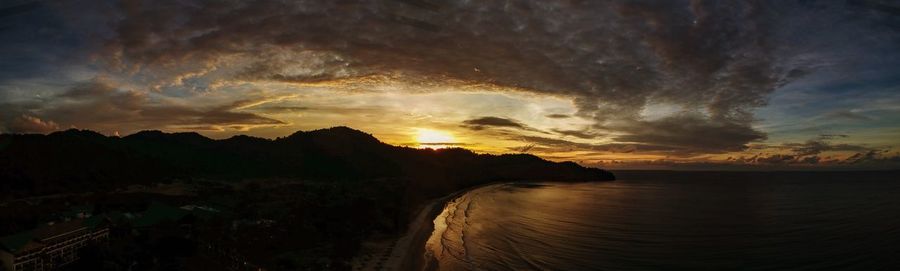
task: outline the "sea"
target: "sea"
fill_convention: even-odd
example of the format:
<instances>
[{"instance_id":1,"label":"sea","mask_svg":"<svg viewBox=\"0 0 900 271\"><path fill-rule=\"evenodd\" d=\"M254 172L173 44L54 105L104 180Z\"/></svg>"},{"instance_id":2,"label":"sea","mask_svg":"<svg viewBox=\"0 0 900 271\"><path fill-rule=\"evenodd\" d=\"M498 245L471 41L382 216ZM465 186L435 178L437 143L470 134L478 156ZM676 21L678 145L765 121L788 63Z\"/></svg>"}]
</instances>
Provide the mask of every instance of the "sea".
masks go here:
<instances>
[{"instance_id":1,"label":"sea","mask_svg":"<svg viewBox=\"0 0 900 271\"><path fill-rule=\"evenodd\" d=\"M577 183L541 182L495 184L477 188L447 203L441 214L434 219L434 231L425 245L428 270L900 270L900 172L719 172L625 171L616 173L617 181Z\"/></svg>"}]
</instances>

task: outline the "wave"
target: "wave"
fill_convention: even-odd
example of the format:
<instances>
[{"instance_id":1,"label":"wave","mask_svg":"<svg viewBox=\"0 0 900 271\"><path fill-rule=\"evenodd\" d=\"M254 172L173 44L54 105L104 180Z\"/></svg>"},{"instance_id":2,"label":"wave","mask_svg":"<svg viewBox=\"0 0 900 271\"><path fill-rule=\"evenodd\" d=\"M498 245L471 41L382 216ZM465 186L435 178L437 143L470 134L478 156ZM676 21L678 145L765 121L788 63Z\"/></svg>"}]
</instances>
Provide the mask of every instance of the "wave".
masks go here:
<instances>
[{"instance_id":1,"label":"wave","mask_svg":"<svg viewBox=\"0 0 900 271\"><path fill-rule=\"evenodd\" d=\"M500 184L497 185L491 185L475 189L447 202L442 211L433 221L434 225L434 231L428 240L425 245L425 255L426 259L432 259L439 264L437 267L441 270L471 270L475 268L474 263L468 252L466 238L466 232L469 228L470 212L477 197L504 186Z\"/></svg>"}]
</instances>

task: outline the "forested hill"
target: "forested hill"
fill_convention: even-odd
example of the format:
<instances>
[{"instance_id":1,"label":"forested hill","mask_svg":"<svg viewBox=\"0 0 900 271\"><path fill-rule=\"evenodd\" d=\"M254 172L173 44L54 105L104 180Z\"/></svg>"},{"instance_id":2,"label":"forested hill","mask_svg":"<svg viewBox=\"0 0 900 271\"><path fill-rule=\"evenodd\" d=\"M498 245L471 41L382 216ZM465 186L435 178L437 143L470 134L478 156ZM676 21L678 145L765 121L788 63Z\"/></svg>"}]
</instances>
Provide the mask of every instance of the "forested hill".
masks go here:
<instances>
[{"instance_id":1,"label":"forested hill","mask_svg":"<svg viewBox=\"0 0 900 271\"><path fill-rule=\"evenodd\" d=\"M68 130L45 135L0 135L0 190L18 196L48 194L62 192L93 191L133 184L141 184L171 180L229 180L279 178L349 182L374 179L394 179L421 193L439 193L491 181L517 180L589 181L614 179L613 174L600 169L583 167L571 162L552 162L527 154L492 155L475 153L459 148L435 150L392 146L381 142L369 134L345 127L333 128L295 133L289 136L272 140L246 136L236 136L226 139L214 140L195 133L166 133L158 131L144 131L124 137L110 137L88 130Z\"/></svg>"}]
</instances>

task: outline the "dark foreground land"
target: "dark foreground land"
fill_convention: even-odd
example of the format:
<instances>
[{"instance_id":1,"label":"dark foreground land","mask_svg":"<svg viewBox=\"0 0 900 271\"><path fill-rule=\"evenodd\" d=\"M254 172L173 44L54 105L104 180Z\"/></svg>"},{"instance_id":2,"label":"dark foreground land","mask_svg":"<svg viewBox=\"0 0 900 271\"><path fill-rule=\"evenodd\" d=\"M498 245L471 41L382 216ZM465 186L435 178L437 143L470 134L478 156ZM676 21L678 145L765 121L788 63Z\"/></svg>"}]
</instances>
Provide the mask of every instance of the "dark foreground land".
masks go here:
<instances>
[{"instance_id":1,"label":"dark foreground land","mask_svg":"<svg viewBox=\"0 0 900 271\"><path fill-rule=\"evenodd\" d=\"M47 227L48 222L84 219L110 229L110 238L79 250L80 260L62 267L70 269L108 270L160 270L209 269L256 270L350 269L350 258L357 254L363 241L378 236L392 236L403 232L413 214L426 202L464 188L492 182L518 180L591 181L615 179L611 173L598 169L582 167L574 163L554 163L527 154L499 155L476 154L464 149L429 150L390 146L365 133L344 127L294 133L274 140L242 136L215 141L195 133L167 133L148 131L124 137L108 137L89 131L72 130L45 135L0 135L0 224L0 245L13 246L16 237L37 228Z\"/></svg>"}]
</instances>

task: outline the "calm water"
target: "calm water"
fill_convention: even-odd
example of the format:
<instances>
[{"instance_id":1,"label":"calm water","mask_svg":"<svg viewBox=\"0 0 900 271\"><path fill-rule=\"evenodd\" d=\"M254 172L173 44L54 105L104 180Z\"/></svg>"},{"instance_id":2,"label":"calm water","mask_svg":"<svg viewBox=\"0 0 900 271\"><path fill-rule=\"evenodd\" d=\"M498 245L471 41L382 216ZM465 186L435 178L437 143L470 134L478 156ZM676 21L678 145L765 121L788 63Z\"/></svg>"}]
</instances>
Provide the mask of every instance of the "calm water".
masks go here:
<instances>
[{"instance_id":1,"label":"calm water","mask_svg":"<svg viewBox=\"0 0 900 271\"><path fill-rule=\"evenodd\" d=\"M612 182L565 184L555 183L494 185L475 190L451 202L435 221L435 232L426 245L426 255L433 255L432 269L453 270L786 270L900 270L900 178L883 173L726 173L629 172L616 174L620 180Z\"/></svg>"}]
</instances>

